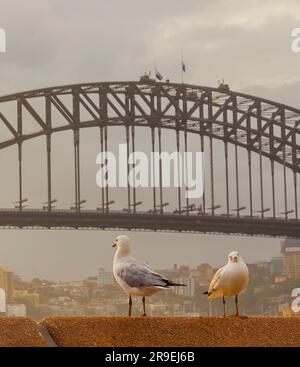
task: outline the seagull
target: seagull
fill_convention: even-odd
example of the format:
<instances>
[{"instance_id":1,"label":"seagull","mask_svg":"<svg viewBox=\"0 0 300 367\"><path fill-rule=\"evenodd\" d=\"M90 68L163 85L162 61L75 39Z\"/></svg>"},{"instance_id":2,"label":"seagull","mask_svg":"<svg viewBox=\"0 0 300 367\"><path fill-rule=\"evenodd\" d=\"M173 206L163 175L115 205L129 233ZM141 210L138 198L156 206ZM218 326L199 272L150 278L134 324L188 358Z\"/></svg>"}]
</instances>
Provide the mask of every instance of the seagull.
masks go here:
<instances>
[{"instance_id":1,"label":"seagull","mask_svg":"<svg viewBox=\"0 0 300 367\"><path fill-rule=\"evenodd\" d=\"M183 284L175 283L165 278L153 270L149 265L139 261L130 256L131 244L129 237L125 235L119 235L116 239L112 246L117 248L114 256L113 271L114 276L117 282L127 294L129 298L129 310L128 315L131 316L132 300L132 296L141 296L143 304L143 316L146 316L145 303L145 298L152 295L162 289L168 289L172 286L186 286Z\"/></svg>"},{"instance_id":2,"label":"seagull","mask_svg":"<svg viewBox=\"0 0 300 367\"><path fill-rule=\"evenodd\" d=\"M210 284L208 291L203 293L208 295L208 300L215 300L216 298L223 297L223 301L224 317L226 317L226 312L225 297L230 297L235 296L236 316L239 316L238 303L238 294L242 291L247 287L249 279L249 272L247 266L240 255L237 251L232 251L228 256L228 263L224 266L219 269L214 276Z\"/></svg>"}]
</instances>

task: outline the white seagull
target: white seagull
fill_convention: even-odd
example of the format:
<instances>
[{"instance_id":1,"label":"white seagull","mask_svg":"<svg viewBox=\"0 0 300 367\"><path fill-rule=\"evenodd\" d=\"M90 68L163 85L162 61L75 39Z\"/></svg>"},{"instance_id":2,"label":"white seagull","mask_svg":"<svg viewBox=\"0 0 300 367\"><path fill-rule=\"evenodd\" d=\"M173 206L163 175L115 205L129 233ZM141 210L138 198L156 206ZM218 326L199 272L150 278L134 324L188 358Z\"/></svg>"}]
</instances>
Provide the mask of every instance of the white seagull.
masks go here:
<instances>
[{"instance_id":1,"label":"white seagull","mask_svg":"<svg viewBox=\"0 0 300 367\"><path fill-rule=\"evenodd\" d=\"M186 285L172 282L154 271L149 265L141 262L130 256L131 245L130 240L126 235L119 235L113 245L113 247L117 247L117 251L115 252L113 266L113 273L116 280L123 290L128 294L129 300L129 311L128 315L131 316L132 296L141 296L143 303L143 316L146 316L145 305L145 297L150 296L158 291L162 289L167 289L171 286L184 286Z\"/></svg>"},{"instance_id":2,"label":"white seagull","mask_svg":"<svg viewBox=\"0 0 300 367\"><path fill-rule=\"evenodd\" d=\"M208 291L203 294L208 294L208 298L210 301L223 296L223 301L224 317L226 317L226 312L225 297L230 297L235 296L236 316L239 316L238 303L238 297L239 293L243 291L247 287L249 279L249 272L247 266L240 255L237 251L232 251L228 256L228 263L217 271L212 280L209 287Z\"/></svg>"}]
</instances>

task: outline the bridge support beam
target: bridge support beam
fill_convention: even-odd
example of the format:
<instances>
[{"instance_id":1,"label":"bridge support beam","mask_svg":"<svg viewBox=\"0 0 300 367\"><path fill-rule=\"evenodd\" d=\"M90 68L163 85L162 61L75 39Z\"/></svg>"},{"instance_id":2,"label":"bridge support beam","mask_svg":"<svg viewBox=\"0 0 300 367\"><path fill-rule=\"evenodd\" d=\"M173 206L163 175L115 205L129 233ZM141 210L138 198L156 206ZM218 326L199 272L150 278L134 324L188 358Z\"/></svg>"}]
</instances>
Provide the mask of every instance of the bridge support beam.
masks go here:
<instances>
[{"instance_id":1,"label":"bridge support beam","mask_svg":"<svg viewBox=\"0 0 300 367\"><path fill-rule=\"evenodd\" d=\"M104 130L103 126L100 126L100 150L102 155L103 155L104 149ZM105 209L105 189L103 185L102 184L101 191L101 209L103 213ZM102 176L103 174L103 170L101 170ZM104 181L104 177L102 177L102 181Z\"/></svg>"},{"instance_id":2,"label":"bridge support beam","mask_svg":"<svg viewBox=\"0 0 300 367\"><path fill-rule=\"evenodd\" d=\"M23 184L22 167L22 143L19 143L18 146L18 165L19 183L19 210L22 211L23 205Z\"/></svg>"},{"instance_id":3,"label":"bridge support beam","mask_svg":"<svg viewBox=\"0 0 300 367\"><path fill-rule=\"evenodd\" d=\"M251 123L251 119L250 115L247 115L246 119L247 133L247 143L248 147L247 151L248 155L248 171L249 191L249 198L250 214L251 219L253 216L253 198L252 179L252 159L250 146L251 138L250 128Z\"/></svg>"},{"instance_id":4,"label":"bridge support beam","mask_svg":"<svg viewBox=\"0 0 300 367\"><path fill-rule=\"evenodd\" d=\"M264 197L263 180L263 176L262 157L262 129L261 112L262 114L261 108L261 104L262 103L258 102L257 107L257 124L259 148L259 162L260 182L260 202L261 210L260 208L261 213L261 217L264 218L264 211L265 213L264 206Z\"/></svg>"},{"instance_id":5,"label":"bridge support beam","mask_svg":"<svg viewBox=\"0 0 300 367\"><path fill-rule=\"evenodd\" d=\"M159 155L159 188L160 206L160 212L162 215L163 211L163 197L162 180L162 163L161 154L162 150L161 133L161 126L159 126L158 129L158 137Z\"/></svg>"},{"instance_id":6,"label":"bridge support beam","mask_svg":"<svg viewBox=\"0 0 300 367\"><path fill-rule=\"evenodd\" d=\"M228 156L228 144L227 140L224 140L224 148L225 168L225 182L226 188L225 186L226 194L226 212L228 218L230 214L230 207L229 188L229 175ZM223 132L224 136L227 136L227 132L228 128L227 123L228 125L228 117L227 108L225 108L223 112L223 122L224 120Z\"/></svg>"},{"instance_id":7,"label":"bridge support beam","mask_svg":"<svg viewBox=\"0 0 300 367\"><path fill-rule=\"evenodd\" d=\"M52 119L51 100L51 96L52 95L48 94L44 97L46 98L45 102L46 108L45 112L46 120L47 133L46 138L47 163L47 195L48 211L50 212L52 209L52 169L51 164L52 166L51 157L51 150L52 146L51 137Z\"/></svg>"},{"instance_id":8,"label":"bridge support beam","mask_svg":"<svg viewBox=\"0 0 300 367\"><path fill-rule=\"evenodd\" d=\"M295 219L298 219L298 198L297 179L297 175L296 171L293 171L293 175L294 191L295 209ZM294 165L297 161L297 157L296 146L296 129L294 129L292 136L292 142L293 146L292 153L292 158Z\"/></svg>"},{"instance_id":9,"label":"bridge support beam","mask_svg":"<svg viewBox=\"0 0 300 367\"><path fill-rule=\"evenodd\" d=\"M248 150L248 165L249 183L249 196L250 212L250 216L252 219L253 215L253 197L252 180L252 161L251 152L252 151Z\"/></svg>"},{"instance_id":10,"label":"bridge support beam","mask_svg":"<svg viewBox=\"0 0 300 367\"><path fill-rule=\"evenodd\" d=\"M293 174L294 187L294 191L295 207L295 219L298 219L298 205L297 188L297 176L295 171Z\"/></svg>"},{"instance_id":11,"label":"bridge support beam","mask_svg":"<svg viewBox=\"0 0 300 367\"><path fill-rule=\"evenodd\" d=\"M208 118L210 126L209 130L210 132L209 139L210 159L210 174L211 194L211 213L214 217L215 211L214 190L214 168L213 147L213 138L212 140L213 132L213 119L212 98L212 92L209 92L208 97Z\"/></svg>"},{"instance_id":12,"label":"bridge support beam","mask_svg":"<svg viewBox=\"0 0 300 367\"><path fill-rule=\"evenodd\" d=\"M76 211L80 211L80 162L79 143L79 132L78 130L74 130L74 166L75 176L74 174L75 182L75 207Z\"/></svg>"},{"instance_id":13,"label":"bridge support beam","mask_svg":"<svg viewBox=\"0 0 300 367\"><path fill-rule=\"evenodd\" d=\"M157 209L156 192L156 188L155 184L156 180L156 171L155 160L153 160L152 165L152 173L153 187L152 191L153 199L153 212L156 213ZM152 125L151 130L151 140L152 152L155 152L155 129Z\"/></svg>"},{"instance_id":14,"label":"bridge support beam","mask_svg":"<svg viewBox=\"0 0 300 367\"><path fill-rule=\"evenodd\" d=\"M185 86L182 86L182 124L185 128L184 135L184 148L185 152L188 152L188 130L187 109L187 102L186 98L187 94ZM185 170L186 184L188 181L188 173L189 175L188 168L188 162L187 155L186 155L184 164L185 168ZM190 198L186 197L186 210L187 210L186 214L189 215L190 209L189 203L189 199ZM188 188L187 185L185 189L187 193ZM177 103L179 107L179 97ZM177 116L180 112L178 110L178 114L176 113Z\"/></svg>"},{"instance_id":15,"label":"bridge support beam","mask_svg":"<svg viewBox=\"0 0 300 367\"><path fill-rule=\"evenodd\" d=\"M179 183L177 191L178 203L178 211L180 215L182 210L181 199L181 188ZM176 134L176 147L178 154L180 151L180 132L178 127L177 125ZM178 158L177 171L178 169L178 174L181 175L180 168L180 162ZM179 180L181 179L178 176Z\"/></svg>"},{"instance_id":16,"label":"bridge support beam","mask_svg":"<svg viewBox=\"0 0 300 367\"><path fill-rule=\"evenodd\" d=\"M100 128L100 138L101 152L105 151L106 153L108 150L108 134L107 129L108 109L108 105L107 88L101 85L98 89L99 107L98 114L99 112ZM104 187L106 188L102 187L102 211L104 211L104 209L107 213L109 210L109 195L108 186Z\"/></svg>"},{"instance_id":17,"label":"bridge support beam","mask_svg":"<svg viewBox=\"0 0 300 367\"><path fill-rule=\"evenodd\" d=\"M79 137L79 130L78 125L80 121L80 105L79 90L78 88L74 88L73 93L73 120L74 128L73 126L74 142L74 158L75 188L75 209L76 211L80 211L80 200L81 202L80 195L80 157L79 148L80 144Z\"/></svg>"},{"instance_id":18,"label":"bridge support beam","mask_svg":"<svg viewBox=\"0 0 300 367\"><path fill-rule=\"evenodd\" d=\"M224 142L225 158L225 173L226 197L226 213L228 217L230 213L229 193L229 185L228 168L228 143L226 142Z\"/></svg>"},{"instance_id":19,"label":"bridge support beam","mask_svg":"<svg viewBox=\"0 0 300 367\"><path fill-rule=\"evenodd\" d=\"M19 209L21 213L23 206L23 190L22 161L22 143L21 140L18 144L18 163L19 183ZM17 118L18 130L18 134L21 138L23 131L22 110L22 104L21 99L18 99L17 104Z\"/></svg>"},{"instance_id":20,"label":"bridge support beam","mask_svg":"<svg viewBox=\"0 0 300 367\"><path fill-rule=\"evenodd\" d=\"M46 137L47 151L47 187L48 207L48 211L50 212L52 208L52 188L51 165L51 136L49 133Z\"/></svg>"},{"instance_id":21,"label":"bridge support beam","mask_svg":"<svg viewBox=\"0 0 300 367\"><path fill-rule=\"evenodd\" d=\"M275 184L274 161L271 160L270 162L271 166L271 172L272 190L272 206L273 218L277 217L276 216L276 207L275 190Z\"/></svg>"},{"instance_id":22,"label":"bridge support beam","mask_svg":"<svg viewBox=\"0 0 300 367\"><path fill-rule=\"evenodd\" d=\"M200 147L202 155L204 158L205 159L204 153L205 155L204 136L204 130L205 132L204 125L204 114L203 103L201 103L199 107L199 127L200 143ZM205 200L206 196L205 187L205 176L204 174L203 181L203 188L202 207L202 214L205 215L206 209L206 202ZM206 163L204 162L203 162L204 164Z\"/></svg>"},{"instance_id":23,"label":"bridge support beam","mask_svg":"<svg viewBox=\"0 0 300 367\"><path fill-rule=\"evenodd\" d=\"M131 190L128 178L129 177L130 167L129 163L130 149L130 138L129 129L129 125L126 125L125 130L126 128L126 136L127 154L127 202L128 210L130 213L131 207Z\"/></svg>"},{"instance_id":24,"label":"bridge support beam","mask_svg":"<svg viewBox=\"0 0 300 367\"><path fill-rule=\"evenodd\" d=\"M241 216L240 215L240 207L239 188L239 166L238 151L238 147L237 142L238 144L238 138L237 133L238 135L237 126L237 104L236 97L233 97L232 106L234 132L235 142L236 140L235 149L235 171L236 191L236 209L237 217Z\"/></svg>"},{"instance_id":25,"label":"bridge support beam","mask_svg":"<svg viewBox=\"0 0 300 367\"><path fill-rule=\"evenodd\" d=\"M136 195L135 178L135 173L136 175L135 166L136 166L134 162L133 167L133 212L136 213ZM131 129L131 142L133 158L134 158L135 150L135 128L132 124Z\"/></svg>"}]
</instances>

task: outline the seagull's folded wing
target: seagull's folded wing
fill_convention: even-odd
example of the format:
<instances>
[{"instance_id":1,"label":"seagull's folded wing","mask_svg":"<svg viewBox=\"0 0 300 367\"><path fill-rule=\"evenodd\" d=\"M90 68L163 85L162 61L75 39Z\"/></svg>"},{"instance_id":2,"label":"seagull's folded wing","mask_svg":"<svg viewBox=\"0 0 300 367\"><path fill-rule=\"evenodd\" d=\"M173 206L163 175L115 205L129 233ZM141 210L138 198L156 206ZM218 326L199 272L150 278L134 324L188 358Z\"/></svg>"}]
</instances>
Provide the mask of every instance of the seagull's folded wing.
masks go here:
<instances>
[{"instance_id":1,"label":"seagull's folded wing","mask_svg":"<svg viewBox=\"0 0 300 367\"><path fill-rule=\"evenodd\" d=\"M225 266L224 266L219 269L218 270L215 274L210 284L209 288L208 293L211 294L216 290L217 290L219 282L220 282L221 277L224 270Z\"/></svg>"},{"instance_id":2,"label":"seagull's folded wing","mask_svg":"<svg viewBox=\"0 0 300 367\"><path fill-rule=\"evenodd\" d=\"M120 263L116 270L118 276L131 287L139 288L150 287L168 287L168 281L162 277L162 276L155 272L146 264L141 263L137 262L130 262L126 263Z\"/></svg>"}]
</instances>

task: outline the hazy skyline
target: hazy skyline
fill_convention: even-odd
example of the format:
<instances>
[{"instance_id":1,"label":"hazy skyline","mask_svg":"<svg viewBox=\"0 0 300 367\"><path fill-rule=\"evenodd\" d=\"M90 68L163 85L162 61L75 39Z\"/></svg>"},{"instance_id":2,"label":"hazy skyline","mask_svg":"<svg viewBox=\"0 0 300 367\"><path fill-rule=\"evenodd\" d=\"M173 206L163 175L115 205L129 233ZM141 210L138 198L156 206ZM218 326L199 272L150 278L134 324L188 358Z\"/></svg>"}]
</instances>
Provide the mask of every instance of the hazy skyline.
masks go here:
<instances>
[{"instance_id":1,"label":"hazy skyline","mask_svg":"<svg viewBox=\"0 0 300 367\"><path fill-rule=\"evenodd\" d=\"M291 30L300 26L300 2L295 0L262 2L257 0L245 2L234 0L197 1L191 0L187 3L172 0L146 2L142 0L125 2L113 0L109 1L44 1L30 0L23 2L11 1L0 1L0 28L5 29L7 38L7 53L0 53L0 95L33 89L59 85L94 81L137 80L144 72L153 71L155 62L163 76L175 82L180 82L181 49L186 66L185 82L216 87L218 80L224 78L233 90L241 91L300 107L300 85L299 66L300 54L291 52ZM112 231L76 231L0 230L0 265L28 279L36 276L51 279L80 279L96 273L98 267L110 268L113 255L111 244L118 232ZM268 259L279 253L280 239L233 237L192 234L140 233L133 231L130 235L134 242L134 255L159 268L168 267L175 263L188 263L195 266L207 261L215 266L225 263L229 251L233 249L239 250L247 262ZM5 152L1 152L0 163L2 178L1 207L6 204L6 193L14 183L10 181L10 161ZM68 174L72 168L58 167L56 173L61 182L65 182L64 190L68 189ZM93 178L95 150L90 150L86 170ZM43 164L42 157L35 153L39 148L38 143L32 143L27 152L28 157L35 156ZM39 191L44 182L36 181L28 184L28 191ZM55 144L63 150L70 137L60 137ZM36 167L32 166L26 174L28 180L35 175Z\"/></svg>"}]
</instances>

